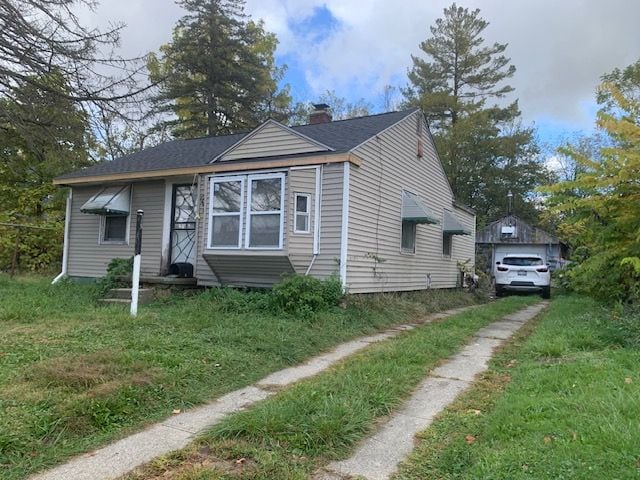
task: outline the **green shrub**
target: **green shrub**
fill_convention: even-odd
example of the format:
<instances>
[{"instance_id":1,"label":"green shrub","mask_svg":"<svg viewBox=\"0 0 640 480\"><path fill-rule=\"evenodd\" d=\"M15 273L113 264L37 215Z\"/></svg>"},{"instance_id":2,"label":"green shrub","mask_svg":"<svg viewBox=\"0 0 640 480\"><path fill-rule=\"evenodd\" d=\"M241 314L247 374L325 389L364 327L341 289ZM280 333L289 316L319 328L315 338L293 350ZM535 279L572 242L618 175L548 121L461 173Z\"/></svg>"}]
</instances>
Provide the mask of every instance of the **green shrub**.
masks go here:
<instances>
[{"instance_id":1,"label":"green shrub","mask_svg":"<svg viewBox=\"0 0 640 480\"><path fill-rule=\"evenodd\" d=\"M107 277L126 276L132 274L133 268L133 257L128 258L115 258L111 261L107 267Z\"/></svg>"},{"instance_id":2,"label":"green shrub","mask_svg":"<svg viewBox=\"0 0 640 480\"><path fill-rule=\"evenodd\" d=\"M114 288L125 286L127 284L117 278L121 276L131 276L133 269L133 257L128 258L113 258L106 268L107 273L106 276L96 282L96 289L95 293L97 298L101 298L110 290Z\"/></svg>"},{"instance_id":3,"label":"green shrub","mask_svg":"<svg viewBox=\"0 0 640 480\"><path fill-rule=\"evenodd\" d=\"M285 277L285 278L273 287L271 295L274 308L289 313L304 316L309 316L318 311L337 305L343 296L343 291L341 283L335 276L325 280L320 280L310 276L296 275Z\"/></svg>"},{"instance_id":4,"label":"green shrub","mask_svg":"<svg viewBox=\"0 0 640 480\"><path fill-rule=\"evenodd\" d=\"M609 251L590 256L582 260L578 260L569 267L564 269L567 285L571 290L590 296L606 303L621 302L627 304L640 303L640 276L629 264L622 264L622 257L619 252Z\"/></svg>"},{"instance_id":5,"label":"green shrub","mask_svg":"<svg viewBox=\"0 0 640 480\"><path fill-rule=\"evenodd\" d=\"M213 302L217 311L232 314L240 314L254 312L258 311L263 312L271 309L271 295L269 291L265 290L256 290L244 291L228 287L214 288L209 290L205 293L207 302Z\"/></svg>"}]
</instances>

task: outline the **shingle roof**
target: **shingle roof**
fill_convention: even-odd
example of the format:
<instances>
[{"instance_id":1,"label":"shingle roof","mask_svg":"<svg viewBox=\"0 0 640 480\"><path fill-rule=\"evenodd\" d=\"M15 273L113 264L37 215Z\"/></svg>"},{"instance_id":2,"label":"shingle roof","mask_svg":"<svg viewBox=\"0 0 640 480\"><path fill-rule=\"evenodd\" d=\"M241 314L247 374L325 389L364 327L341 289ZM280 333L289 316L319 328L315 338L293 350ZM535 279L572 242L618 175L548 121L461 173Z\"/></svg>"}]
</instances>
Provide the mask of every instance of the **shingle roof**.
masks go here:
<instances>
[{"instance_id":1,"label":"shingle roof","mask_svg":"<svg viewBox=\"0 0 640 480\"><path fill-rule=\"evenodd\" d=\"M65 179L90 176L140 172L198 166L205 165L251 132L235 134L222 136L170 141L111 161L104 161L81 170L62 175L57 179ZM291 128L334 149L336 153L347 152L414 112L416 109L392 112L312 125L295 126Z\"/></svg>"}]
</instances>

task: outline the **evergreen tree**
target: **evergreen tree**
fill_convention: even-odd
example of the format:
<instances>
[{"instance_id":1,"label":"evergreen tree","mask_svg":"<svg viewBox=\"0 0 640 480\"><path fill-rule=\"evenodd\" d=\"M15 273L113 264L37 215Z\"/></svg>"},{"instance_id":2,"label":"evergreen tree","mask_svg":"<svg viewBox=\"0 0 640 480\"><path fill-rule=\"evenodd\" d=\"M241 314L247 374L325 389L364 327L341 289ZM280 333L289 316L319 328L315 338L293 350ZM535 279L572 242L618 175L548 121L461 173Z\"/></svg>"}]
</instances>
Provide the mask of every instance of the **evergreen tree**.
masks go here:
<instances>
[{"instance_id":1,"label":"evergreen tree","mask_svg":"<svg viewBox=\"0 0 640 480\"><path fill-rule=\"evenodd\" d=\"M513 191L518 215L533 221L537 213L528 198L535 187L547 181L548 175L536 161L538 151L532 128L523 127L519 120L520 112L516 101L504 106L487 103L501 99L514 89L503 82L514 75L515 68L504 54L507 45L496 43L486 46L481 34L489 24L480 17L480 10L470 11L453 3L430 29L432 36L419 45L426 58L412 56L413 66L408 74L410 84L403 92L408 106L419 106L425 113L432 129L438 150L456 198L477 209L480 225L506 213L507 191Z\"/></svg>"},{"instance_id":2,"label":"evergreen tree","mask_svg":"<svg viewBox=\"0 0 640 480\"><path fill-rule=\"evenodd\" d=\"M274 34L265 32L262 21L252 22L244 13L244 0L182 0L178 3L185 8L188 13L180 19L174 29L172 42L160 48L161 56L151 55L148 64L152 80L159 83L159 92L156 98L156 107L159 112L170 113L176 116L164 122L178 138L191 138L199 136L225 134L252 128L269 117L286 122L289 114L290 98L288 88L280 90L278 84L285 70L276 66L274 56L277 40Z\"/></svg>"}]
</instances>

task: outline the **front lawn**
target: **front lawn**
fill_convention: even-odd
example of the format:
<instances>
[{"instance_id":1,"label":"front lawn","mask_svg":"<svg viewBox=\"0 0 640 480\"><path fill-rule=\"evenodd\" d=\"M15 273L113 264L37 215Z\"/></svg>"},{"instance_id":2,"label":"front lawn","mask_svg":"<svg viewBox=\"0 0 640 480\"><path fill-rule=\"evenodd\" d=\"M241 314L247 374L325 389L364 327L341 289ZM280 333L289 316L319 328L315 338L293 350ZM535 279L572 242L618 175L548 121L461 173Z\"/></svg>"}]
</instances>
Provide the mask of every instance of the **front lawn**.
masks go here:
<instances>
[{"instance_id":1,"label":"front lawn","mask_svg":"<svg viewBox=\"0 0 640 480\"><path fill-rule=\"evenodd\" d=\"M213 480L232 480L238 478L254 480L306 479L315 470L331 460L348 457L357 442L374 429L376 422L393 412L437 363L459 350L479 328L540 300L536 297L510 297L510 298L455 315L417 328L399 336L371 346L337 364L322 374L297 384L247 410L230 416L184 450L160 458L126 478L130 480L184 479Z\"/></svg>"},{"instance_id":2,"label":"front lawn","mask_svg":"<svg viewBox=\"0 0 640 480\"><path fill-rule=\"evenodd\" d=\"M3 479L17 479L57 463L72 455L89 450L168 416L176 409L182 410L254 382L271 372L300 362L343 341L395 323L416 320L431 312L475 303L474 297L466 293L434 291L401 296L386 295L352 298L345 309L336 307L307 318L269 312L259 294L248 295L233 291L212 290L187 298L175 296L142 308L138 317L132 320L124 307L97 306L93 286L68 283L52 286L43 278L25 278L16 280L0 277L0 465Z\"/></svg>"},{"instance_id":3,"label":"front lawn","mask_svg":"<svg viewBox=\"0 0 640 480\"><path fill-rule=\"evenodd\" d=\"M556 298L537 324L529 326L530 338L523 332L495 358L489 371L477 385L448 408L430 428L423 432L419 446L395 480L442 479L640 479L640 314L606 309L590 299L567 296Z\"/></svg>"}]
</instances>

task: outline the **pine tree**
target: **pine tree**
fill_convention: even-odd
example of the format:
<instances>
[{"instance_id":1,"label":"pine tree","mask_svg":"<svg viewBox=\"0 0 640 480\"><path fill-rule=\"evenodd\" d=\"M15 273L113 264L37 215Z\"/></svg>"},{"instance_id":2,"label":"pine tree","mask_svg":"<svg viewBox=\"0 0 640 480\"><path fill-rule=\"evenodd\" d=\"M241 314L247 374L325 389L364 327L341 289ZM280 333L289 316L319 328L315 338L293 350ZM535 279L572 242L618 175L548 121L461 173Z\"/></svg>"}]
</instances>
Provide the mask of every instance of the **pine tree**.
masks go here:
<instances>
[{"instance_id":1,"label":"pine tree","mask_svg":"<svg viewBox=\"0 0 640 480\"><path fill-rule=\"evenodd\" d=\"M526 200L529 193L539 184L546 181L547 175L536 161L538 150L534 140L533 130L522 126L517 101L504 106L487 103L501 99L514 90L503 82L514 75L515 68L504 54L507 45L497 43L487 46L481 35L489 23L480 17L480 10L470 11L455 4L444 10L444 16L438 19L430 29L432 36L419 45L426 58L412 56L413 66L408 74L410 84L403 92L408 105L423 108L435 137L437 147L455 196L461 201L477 209L479 213L479 225L502 214L506 211L507 191L512 190L520 215L531 220L536 214L532 204Z\"/></svg>"},{"instance_id":2,"label":"pine tree","mask_svg":"<svg viewBox=\"0 0 640 480\"><path fill-rule=\"evenodd\" d=\"M151 55L148 66L153 82L160 82L159 93L156 98L157 111L174 114L175 118L165 121L176 137L187 138L209 135L225 134L254 127L268 117L286 122L290 101L288 88L280 90L278 84L285 70L276 66L274 56L277 40L274 34L265 32L263 23L251 21L244 13L244 0L181 0L180 3L188 13L179 20L173 32L173 41L160 48L161 56Z\"/></svg>"}]
</instances>

